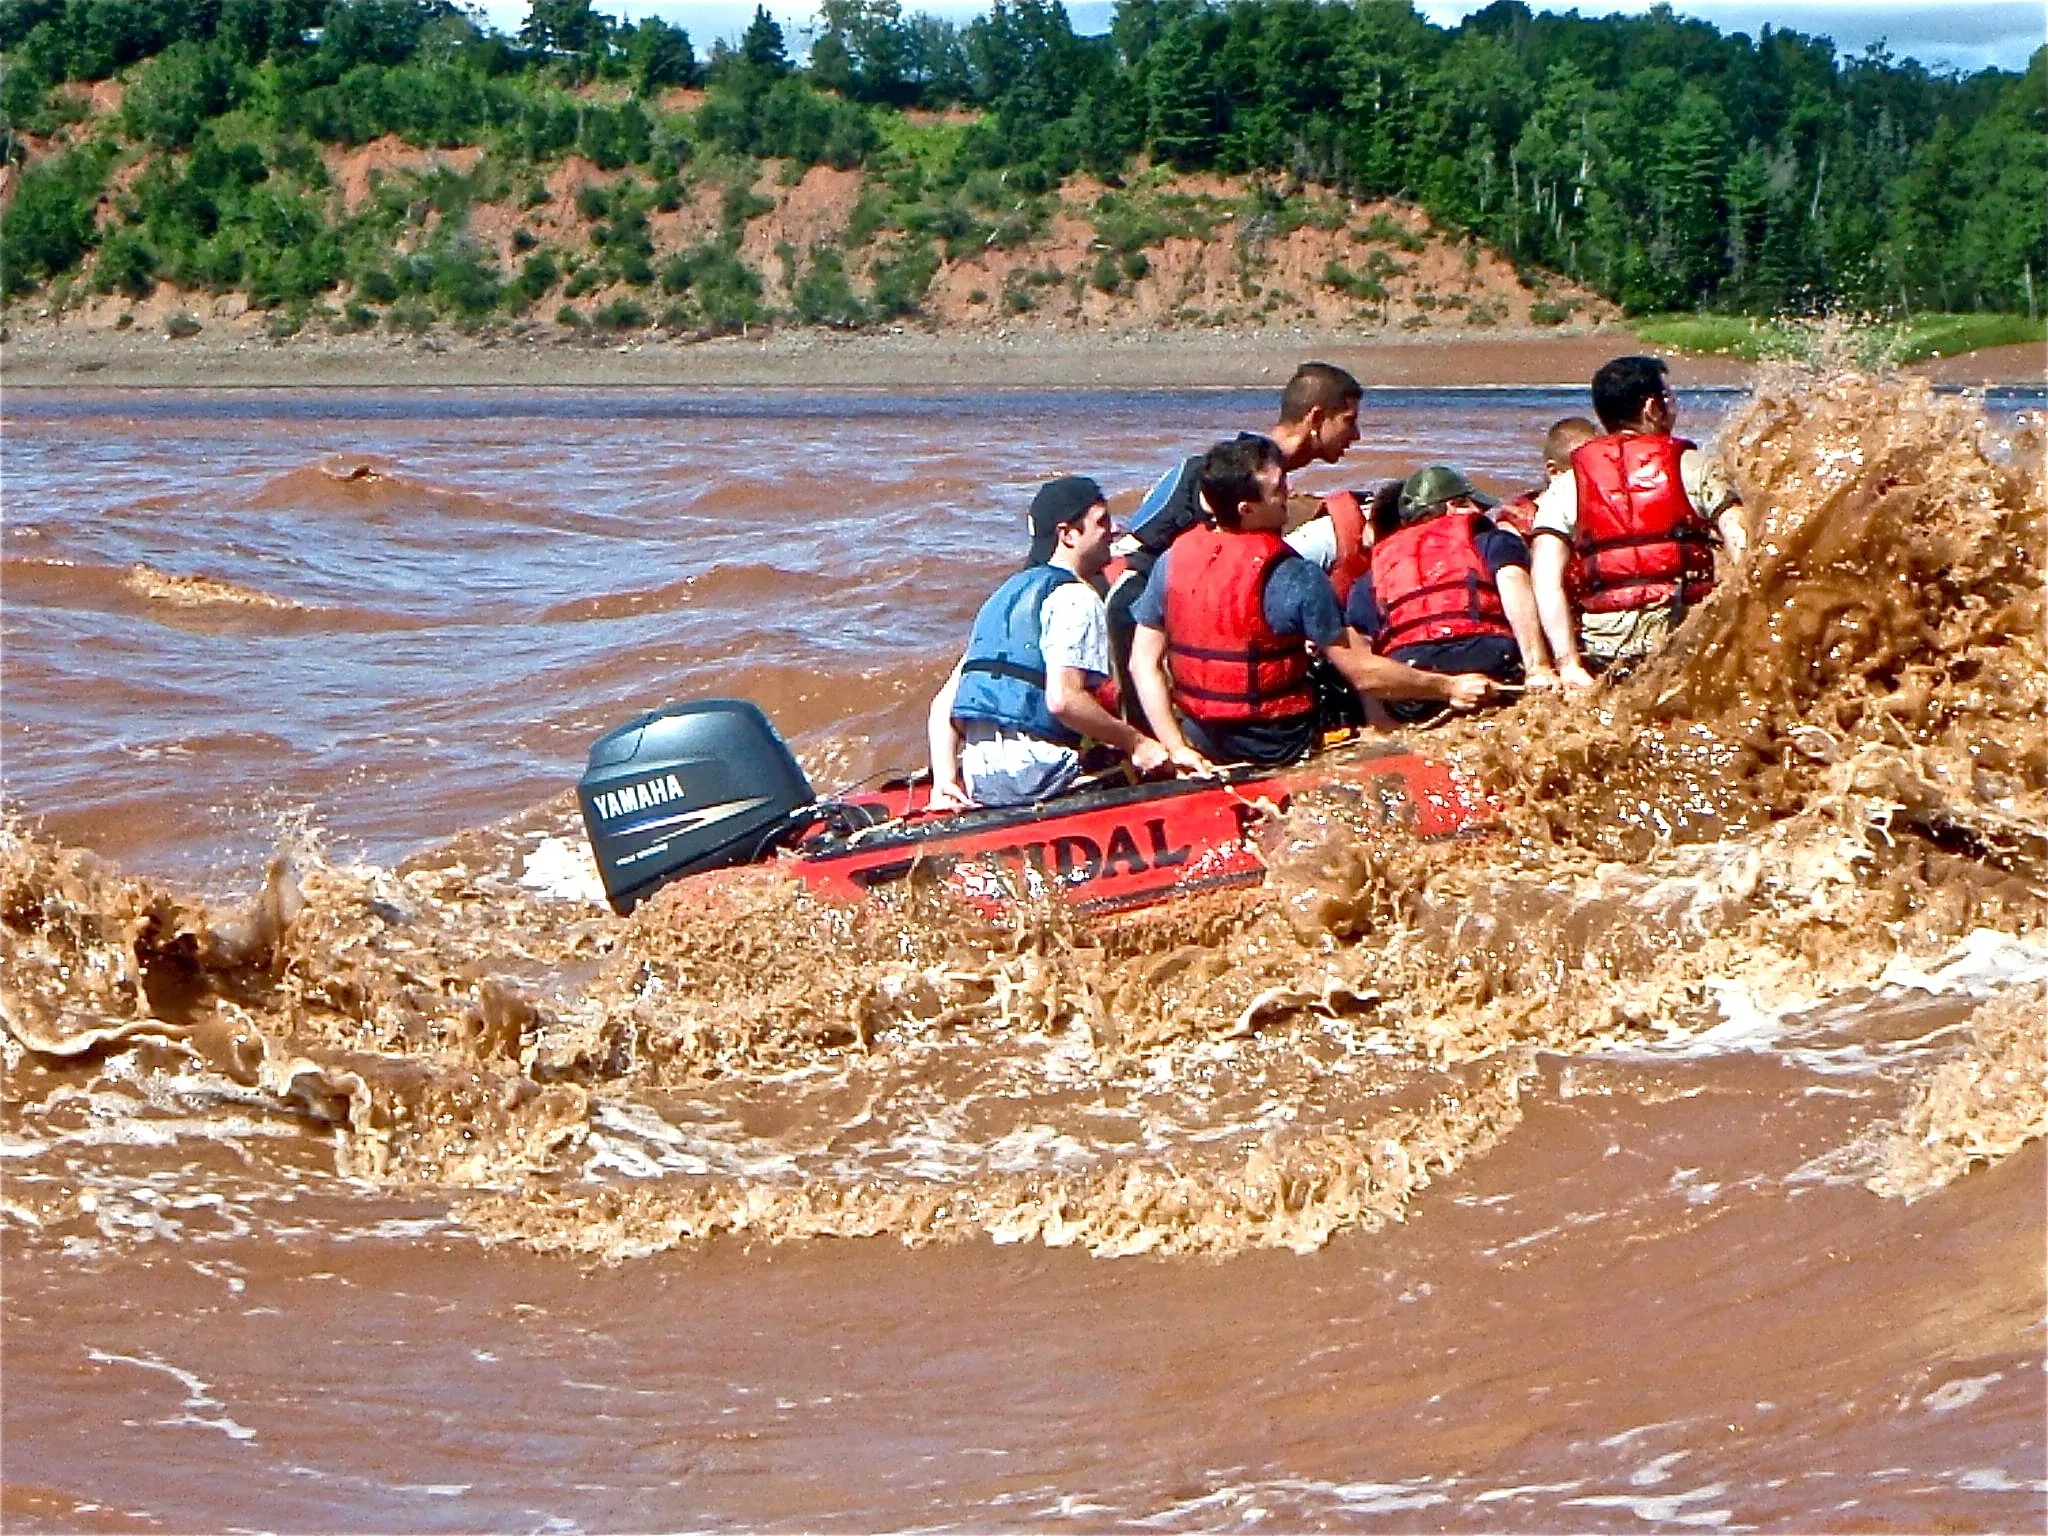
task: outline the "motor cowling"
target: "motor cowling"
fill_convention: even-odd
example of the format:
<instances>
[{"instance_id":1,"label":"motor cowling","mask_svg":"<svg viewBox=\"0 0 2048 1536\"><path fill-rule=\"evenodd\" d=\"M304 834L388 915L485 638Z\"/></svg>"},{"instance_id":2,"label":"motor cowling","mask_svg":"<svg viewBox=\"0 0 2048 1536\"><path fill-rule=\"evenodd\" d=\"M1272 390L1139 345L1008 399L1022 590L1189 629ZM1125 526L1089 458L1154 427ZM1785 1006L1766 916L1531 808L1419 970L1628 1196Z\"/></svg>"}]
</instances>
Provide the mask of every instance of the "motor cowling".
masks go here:
<instances>
[{"instance_id":1,"label":"motor cowling","mask_svg":"<svg viewBox=\"0 0 2048 1536\"><path fill-rule=\"evenodd\" d=\"M800 766L759 707L741 700L714 699L666 706L611 730L594 743L577 790L585 825L610 904L623 915L669 880L749 860L765 852L815 795Z\"/></svg>"}]
</instances>

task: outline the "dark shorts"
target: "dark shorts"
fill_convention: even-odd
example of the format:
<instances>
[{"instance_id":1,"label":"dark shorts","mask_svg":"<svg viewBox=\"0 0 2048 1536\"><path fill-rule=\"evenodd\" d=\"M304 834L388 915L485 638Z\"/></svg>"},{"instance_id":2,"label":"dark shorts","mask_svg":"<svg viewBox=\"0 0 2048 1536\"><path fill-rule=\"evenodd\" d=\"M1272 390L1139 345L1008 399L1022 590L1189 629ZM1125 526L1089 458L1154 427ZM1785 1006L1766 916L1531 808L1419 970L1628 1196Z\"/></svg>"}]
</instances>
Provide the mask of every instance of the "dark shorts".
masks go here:
<instances>
[{"instance_id":1,"label":"dark shorts","mask_svg":"<svg viewBox=\"0 0 2048 1536\"><path fill-rule=\"evenodd\" d=\"M1291 763L1305 757L1317 744L1320 735L1319 716L1314 711L1287 719L1236 724L1208 723L1181 714L1181 727L1190 745L1210 761L1220 764L1246 763L1262 766L1274 766Z\"/></svg>"},{"instance_id":2,"label":"dark shorts","mask_svg":"<svg viewBox=\"0 0 2048 1536\"><path fill-rule=\"evenodd\" d=\"M1437 642L1399 648L1392 654L1395 660L1419 670L1447 674L1480 673L1504 684L1521 684L1524 676L1520 652L1513 639L1494 636L1480 636L1467 639ZM1412 725L1433 719L1448 706L1437 700L1387 700L1383 703L1391 718Z\"/></svg>"}]
</instances>

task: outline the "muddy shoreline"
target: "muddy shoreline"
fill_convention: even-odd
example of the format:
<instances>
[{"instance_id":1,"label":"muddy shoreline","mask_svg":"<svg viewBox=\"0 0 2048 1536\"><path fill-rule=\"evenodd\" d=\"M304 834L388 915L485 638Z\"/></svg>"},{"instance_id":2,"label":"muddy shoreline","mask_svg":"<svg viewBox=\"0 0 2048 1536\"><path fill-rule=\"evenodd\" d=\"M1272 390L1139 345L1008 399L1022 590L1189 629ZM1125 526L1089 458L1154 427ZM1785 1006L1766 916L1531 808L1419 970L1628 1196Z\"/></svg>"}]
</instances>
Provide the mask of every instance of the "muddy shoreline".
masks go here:
<instances>
[{"instance_id":1,"label":"muddy shoreline","mask_svg":"<svg viewBox=\"0 0 2048 1536\"><path fill-rule=\"evenodd\" d=\"M1308 331L919 331L847 334L793 328L699 341L641 337L598 340L547 332L479 338L433 332L423 337L339 336L273 341L224 326L180 340L156 332L87 330L30 325L0 344L0 383L19 388L116 387L421 387L670 386L892 388L1196 387L1277 385L1301 359L1321 358L1350 368L1371 387L1581 385L1601 362L1624 351L1653 350L1621 326L1574 332L1473 332L1395 337ZM2042 347L2022 344L1918 364L1911 370L1950 384L2040 383L2044 376ZM1665 353L1680 386L1747 385L1755 367L1731 359Z\"/></svg>"},{"instance_id":2,"label":"muddy shoreline","mask_svg":"<svg viewBox=\"0 0 2048 1536\"><path fill-rule=\"evenodd\" d=\"M1609 356L1649 348L1622 326L1571 332L1472 332L1396 337L1309 331L921 331L845 334L809 329L773 329L750 336L691 341L663 338L587 339L550 330L478 338L438 332L419 337L353 336L294 337L280 343L222 325L194 337L30 325L0 344L0 382L12 387L513 387L637 385L877 388L994 386L998 388L1255 386L1281 382L1298 362L1314 356L1349 367L1371 387L1579 385ZM2044 349L2020 344L1915 365L1911 371L1962 386L2042 381ZM1665 353L1680 386L1744 385L1755 367L1732 359Z\"/></svg>"},{"instance_id":3,"label":"muddy shoreline","mask_svg":"<svg viewBox=\"0 0 2048 1536\"><path fill-rule=\"evenodd\" d=\"M301 336L279 343L222 324L181 340L157 332L90 330L32 324L16 328L0 350L0 380L13 387L503 387L637 385L802 387L1124 387L1255 386L1283 381L1297 362L1314 356L1345 365L1372 386L1579 385L1607 358L1643 345L1619 327L1564 333L1467 332L1393 337L1295 330L902 332L846 334L792 328L695 342L644 338L593 340L541 329L523 336ZM1739 361L1672 356L1674 375L1681 385L1746 384L1753 370ZM1985 353L1981 381L2041 377L2037 357L2026 367Z\"/></svg>"}]
</instances>

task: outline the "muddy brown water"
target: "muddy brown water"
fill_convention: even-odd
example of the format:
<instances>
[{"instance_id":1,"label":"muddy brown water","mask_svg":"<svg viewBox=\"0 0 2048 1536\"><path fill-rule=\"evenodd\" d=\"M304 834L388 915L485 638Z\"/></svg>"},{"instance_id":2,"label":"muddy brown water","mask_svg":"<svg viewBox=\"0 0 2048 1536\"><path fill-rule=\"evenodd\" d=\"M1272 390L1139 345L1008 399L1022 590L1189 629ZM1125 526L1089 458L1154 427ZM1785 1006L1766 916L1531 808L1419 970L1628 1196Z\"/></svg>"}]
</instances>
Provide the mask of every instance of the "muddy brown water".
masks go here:
<instances>
[{"instance_id":1,"label":"muddy brown water","mask_svg":"<svg viewBox=\"0 0 2048 1536\"><path fill-rule=\"evenodd\" d=\"M1313 801L1266 829L1269 887L1094 929L1036 905L995 921L923 891L847 913L775 884L663 899L625 920L595 904L567 791L595 734L664 699L733 692L766 706L824 789L918 761L922 712L981 597L1015 559L1031 487L1070 470L1128 489L1211 437L1269 418L1256 392L114 391L15 395L5 417L4 1202L4 1521L10 1529L2040 1529L2048 1520L2043 1261L2048 772L2038 397L1940 398L1913 381L1791 377L1683 402L1744 485L1759 555L1692 618L1668 659L1579 707L1541 702L1413 736L1500 797L1502 829L1484 841L1413 847ZM1517 489L1570 391L1376 391L1359 450L1301 485L1362 484L1440 458Z\"/></svg>"}]
</instances>

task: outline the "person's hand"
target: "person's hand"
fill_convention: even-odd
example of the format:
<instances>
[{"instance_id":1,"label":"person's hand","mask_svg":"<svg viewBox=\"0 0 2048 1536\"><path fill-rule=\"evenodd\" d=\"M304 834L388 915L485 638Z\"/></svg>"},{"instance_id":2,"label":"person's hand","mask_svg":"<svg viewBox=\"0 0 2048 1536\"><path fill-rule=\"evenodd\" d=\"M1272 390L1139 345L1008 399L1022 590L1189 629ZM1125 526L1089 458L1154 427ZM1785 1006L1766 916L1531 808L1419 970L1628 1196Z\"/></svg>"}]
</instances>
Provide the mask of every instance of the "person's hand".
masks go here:
<instances>
[{"instance_id":1,"label":"person's hand","mask_svg":"<svg viewBox=\"0 0 2048 1536\"><path fill-rule=\"evenodd\" d=\"M1488 701L1495 693L1494 680L1480 672L1453 675L1449 681L1446 703L1454 710L1471 710Z\"/></svg>"},{"instance_id":2,"label":"person's hand","mask_svg":"<svg viewBox=\"0 0 2048 1536\"><path fill-rule=\"evenodd\" d=\"M1215 765L1191 747L1184 744L1180 746L1165 749L1170 762L1177 771L1202 776L1215 776L1218 771Z\"/></svg>"},{"instance_id":3,"label":"person's hand","mask_svg":"<svg viewBox=\"0 0 2048 1536\"><path fill-rule=\"evenodd\" d=\"M978 803L967 794L962 786L957 783L940 783L935 781L931 787L928 810L934 812L978 809Z\"/></svg>"},{"instance_id":4,"label":"person's hand","mask_svg":"<svg viewBox=\"0 0 2048 1536\"><path fill-rule=\"evenodd\" d=\"M1148 736L1141 735L1129 754L1132 768L1140 776L1149 776L1167 769L1171 766L1171 758L1166 748L1156 740Z\"/></svg>"},{"instance_id":5,"label":"person's hand","mask_svg":"<svg viewBox=\"0 0 2048 1536\"><path fill-rule=\"evenodd\" d=\"M1581 693L1591 690L1595 685L1595 680L1579 660L1564 662L1559 669L1560 680L1565 690L1570 693Z\"/></svg>"},{"instance_id":6,"label":"person's hand","mask_svg":"<svg viewBox=\"0 0 2048 1536\"><path fill-rule=\"evenodd\" d=\"M1525 669L1524 686L1528 692L1545 692L1557 690L1561 687L1558 673L1548 666L1542 666Z\"/></svg>"}]
</instances>

